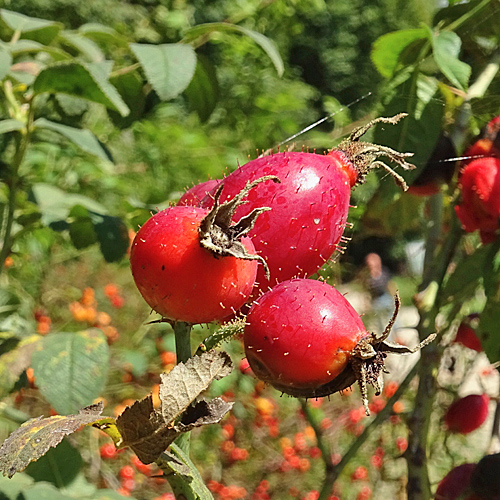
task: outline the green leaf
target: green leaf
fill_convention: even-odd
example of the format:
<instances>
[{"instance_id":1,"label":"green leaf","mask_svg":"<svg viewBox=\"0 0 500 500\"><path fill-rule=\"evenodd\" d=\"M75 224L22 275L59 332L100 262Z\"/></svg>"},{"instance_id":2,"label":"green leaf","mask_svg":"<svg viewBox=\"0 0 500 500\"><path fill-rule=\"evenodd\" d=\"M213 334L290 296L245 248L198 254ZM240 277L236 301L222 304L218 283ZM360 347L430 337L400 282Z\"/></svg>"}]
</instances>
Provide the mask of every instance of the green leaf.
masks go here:
<instances>
[{"instance_id":1,"label":"green leaf","mask_svg":"<svg viewBox=\"0 0 500 500\"><path fill-rule=\"evenodd\" d=\"M444 111L440 97L437 80L418 73L413 73L410 68L397 75L389 88L384 103L384 107L379 115L389 117L401 112L408 112L410 116L404 117L396 126L376 125L373 141L377 144L388 146L400 152L411 152L415 155L408 160L418 168L408 171L398 171L410 185L423 169L434 149L442 130ZM401 190L387 179L382 185L389 190L387 194L397 191L401 195ZM393 84L397 81L398 85Z\"/></svg>"},{"instance_id":2,"label":"green leaf","mask_svg":"<svg viewBox=\"0 0 500 500\"><path fill-rule=\"evenodd\" d=\"M381 75L387 78L392 77L397 67L403 52L409 45L418 40L426 39L428 35L427 29L417 29L401 30L385 34L380 37L374 42L371 54L371 58L373 63Z\"/></svg>"},{"instance_id":3,"label":"green leaf","mask_svg":"<svg viewBox=\"0 0 500 500\"><path fill-rule=\"evenodd\" d=\"M41 394L45 397L56 411L61 414L67 414L74 413L84 406L91 404L94 399L99 396L106 383L109 360L109 349L105 335L100 330L93 329L74 333L56 333L44 337L41 347L32 354L32 365Z\"/></svg>"},{"instance_id":4,"label":"green leaf","mask_svg":"<svg viewBox=\"0 0 500 500\"><path fill-rule=\"evenodd\" d=\"M490 248L487 246L481 246L470 255L468 255L457 263L453 272L446 281L442 290L442 301L451 300L464 300L468 297L473 296L475 290L478 286L484 274L486 264L490 256Z\"/></svg>"},{"instance_id":5,"label":"green leaf","mask_svg":"<svg viewBox=\"0 0 500 500\"><path fill-rule=\"evenodd\" d=\"M431 33L430 37L433 49L433 56L436 63L439 67L441 71L453 85L462 90L467 88L469 79L471 72L471 67L467 64L459 60L459 56L461 45L461 39L456 33L448 31Z\"/></svg>"},{"instance_id":6,"label":"green leaf","mask_svg":"<svg viewBox=\"0 0 500 500\"><path fill-rule=\"evenodd\" d=\"M77 205L70 210L69 218L71 221L69 225L69 232L71 240L76 249L81 249L85 248L97 242L97 237L92 220L87 209L79 205Z\"/></svg>"},{"instance_id":7,"label":"green leaf","mask_svg":"<svg viewBox=\"0 0 500 500\"><path fill-rule=\"evenodd\" d=\"M0 121L0 134L3 134L14 131L20 131L24 129L26 125L22 122L18 120L14 119L7 119L5 120Z\"/></svg>"},{"instance_id":8,"label":"green leaf","mask_svg":"<svg viewBox=\"0 0 500 500\"><path fill-rule=\"evenodd\" d=\"M27 16L14 12L3 9L0 9L0 32L9 31L11 35L16 31L21 32L21 38L24 38L37 41L43 44L50 44L59 33L64 26L60 23Z\"/></svg>"},{"instance_id":9,"label":"green leaf","mask_svg":"<svg viewBox=\"0 0 500 500\"><path fill-rule=\"evenodd\" d=\"M144 70L147 79L162 101L170 100L174 98L186 89L194 74L196 65L196 55L194 49L189 45L179 43L175 44L152 45L132 43L130 47L136 57Z\"/></svg>"},{"instance_id":10,"label":"green leaf","mask_svg":"<svg viewBox=\"0 0 500 500\"><path fill-rule=\"evenodd\" d=\"M97 44L88 38L81 35L68 31L64 31L60 34L59 38L62 42L67 44L82 54L89 62L99 62L104 60L105 58L104 54Z\"/></svg>"},{"instance_id":11,"label":"green leaf","mask_svg":"<svg viewBox=\"0 0 500 500\"><path fill-rule=\"evenodd\" d=\"M55 61L66 60L71 58L71 55L67 53L61 49L57 47L51 46L47 46L35 41L31 40L21 39L9 46L10 51L12 55L18 55L26 53L35 53L44 52L51 55Z\"/></svg>"},{"instance_id":12,"label":"green leaf","mask_svg":"<svg viewBox=\"0 0 500 500\"><path fill-rule=\"evenodd\" d=\"M178 498L184 498L187 500L213 500L213 496L207 487L196 467L190 459L188 455L183 452L175 443L170 445L170 450L163 455L164 460L161 467L165 469L170 469L172 473L169 477L169 483L177 499Z\"/></svg>"},{"instance_id":13,"label":"green leaf","mask_svg":"<svg viewBox=\"0 0 500 500\"><path fill-rule=\"evenodd\" d=\"M107 262L116 262L122 259L126 254L130 244L127 225L118 217L95 214L94 221L94 228L100 248L102 254Z\"/></svg>"},{"instance_id":14,"label":"green leaf","mask_svg":"<svg viewBox=\"0 0 500 500\"><path fill-rule=\"evenodd\" d=\"M476 331L481 341L482 347L490 362L493 363L500 361L500 330L498 326L500 323L500 286L496 294L488 297L484 308L480 315L480 319L478 327Z\"/></svg>"},{"instance_id":15,"label":"green leaf","mask_svg":"<svg viewBox=\"0 0 500 500\"><path fill-rule=\"evenodd\" d=\"M109 82L105 77L102 72L89 65L72 61L56 63L45 68L41 71L35 80L33 88L35 94L50 93L64 93L102 104L108 108L118 112L123 116L127 116L130 111L115 88Z\"/></svg>"},{"instance_id":16,"label":"green leaf","mask_svg":"<svg viewBox=\"0 0 500 500\"><path fill-rule=\"evenodd\" d=\"M214 66L205 56L198 55L197 63L195 73L189 85L185 91L187 97L191 108L196 111L201 121L206 122L215 108L218 98L218 83Z\"/></svg>"},{"instance_id":17,"label":"green leaf","mask_svg":"<svg viewBox=\"0 0 500 500\"><path fill-rule=\"evenodd\" d=\"M116 126L123 128L129 127L135 121L141 118L145 110L146 97L143 80L137 71L120 74L110 76L110 81L116 88L131 111L127 117L123 117L115 112L110 111L110 116Z\"/></svg>"},{"instance_id":18,"label":"green leaf","mask_svg":"<svg viewBox=\"0 0 500 500\"><path fill-rule=\"evenodd\" d=\"M66 495L62 493L54 486L47 483L42 482L36 483L31 487L23 491L21 496L22 500L74 500L74 498L70 496Z\"/></svg>"},{"instance_id":19,"label":"green leaf","mask_svg":"<svg viewBox=\"0 0 500 500\"><path fill-rule=\"evenodd\" d=\"M60 488L68 486L76 478L82 467L83 461L80 452L70 444L67 440L63 440L57 447L49 449L46 454L36 461L30 463L25 472L36 481L46 481Z\"/></svg>"},{"instance_id":20,"label":"green leaf","mask_svg":"<svg viewBox=\"0 0 500 500\"><path fill-rule=\"evenodd\" d=\"M34 122L34 126L37 128L49 130L56 132L70 140L84 151L106 161L109 161L109 157L104 150L95 136L90 130L73 128L69 126L50 121L44 118L39 118Z\"/></svg>"},{"instance_id":21,"label":"green leaf","mask_svg":"<svg viewBox=\"0 0 500 500\"><path fill-rule=\"evenodd\" d=\"M259 45L266 53L274 65L279 76L282 76L284 69L284 64L277 48L273 41L259 33L234 24L222 22L215 23L208 23L198 25L188 30L185 35L184 41L189 42L193 41L202 36L216 32L236 32L247 36Z\"/></svg>"},{"instance_id":22,"label":"green leaf","mask_svg":"<svg viewBox=\"0 0 500 500\"><path fill-rule=\"evenodd\" d=\"M66 192L52 185L41 183L37 183L32 186L32 191L31 196L34 202L38 205L42 215L42 222L47 225L57 221L66 220L72 208L76 205L81 205L91 211L102 214L105 214L107 211L105 207L99 203L83 195L66 193Z\"/></svg>"},{"instance_id":23,"label":"green leaf","mask_svg":"<svg viewBox=\"0 0 500 500\"><path fill-rule=\"evenodd\" d=\"M97 23L88 23L83 25L78 28L78 32L86 37L91 39L97 42L102 43L107 46L112 43L122 47L127 47L128 43L127 38L123 36L110 27Z\"/></svg>"},{"instance_id":24,"label":"green leaf","mask_svg":"<svg viewBox=\"0 0 500 500\"><path fill-rule=\"evenodd\" d=\"M12 57L10 53L6 50L4 48L0 47L0 80L4 80L3 79L8 73L12 64Z\"/></svg>"}]
</instances>

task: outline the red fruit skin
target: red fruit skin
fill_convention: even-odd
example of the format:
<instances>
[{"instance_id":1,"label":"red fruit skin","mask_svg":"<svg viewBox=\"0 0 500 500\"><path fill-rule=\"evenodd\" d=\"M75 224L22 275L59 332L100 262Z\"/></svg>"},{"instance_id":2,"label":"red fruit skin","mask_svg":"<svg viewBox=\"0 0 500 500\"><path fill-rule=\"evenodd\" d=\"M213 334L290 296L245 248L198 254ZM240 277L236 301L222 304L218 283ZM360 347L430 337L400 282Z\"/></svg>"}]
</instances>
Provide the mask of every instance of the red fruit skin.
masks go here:
<instances>
[{"instance_id":1,"label":"red fruit skin","mask_svg":"<svg viewBox=\"0 0 500 500\"><path fill-rule=\"evenodd\" d=\"M477 464L467 463L454 468L439 482L435 495L435 500L480 500L479 498L470 492L470 482L472 474Z\"/></svg>"},{"instance_id":2,"label":"red fruit skin","mask_svg":"<svg viewBox=\"0 0 500 500\"><path fill-rule=\"evenodd\" d=\"M444 421L446 426L449 431L462 434L467 434L479 428L485 421L488 415L489 407L489 398L486 394L478 395L472 394L454 401L449 407L444 417Z\"/></svg>"},{"instance_id":3,"label":"red fruit skin","mask_svg":"<svg viewBox=\"0 0 500 500\"><path fill-rule=\"evenodd\" d=\"M200 208L187 206L173 206L154 215L139 230L132 244L130 259L132 274L139 291L151 308L166 318L191 323L206 323L221 319L242 306L248 298L254 285L257 269L257 261L238 259L232 256L216 258L213 253L201 247L199 241L198 229L201 221L207 214L206 210ZM242 238L242 242L250 254L256 253L250 238Z\"/></svg>"},{"instance_id":4,"label":"red fruit skin","mask_svg":"<svg viewBox=\"0 0 500 500\"><path fill-rule=\"evenodd\" d=\"M480 339L477 336L474 328L467 322L462 322L459 327L454 341L455 343L459 343L470 349L474 350L477 352L482 352L482 347ZM478 317L477 313L469 316L469 321L474 319Z\"/></svg>"},{"instance_id":5,"label":"red fruit skin","mask_svg":"<svg viewBox=\"0 0 500 500\"><path fill-rule=\"evenodd\" d=\"M179 200L177 204L179 206L198 206L207 194L217 187L221 181L220 180L212 179L195 185L184 193Z\"/></svg>"},{"instance_id":6,"label":"red fruit skin","mask_svg":"<svg viewBox=\"0 0 500 500\"><path fill-rule=\"evenodd\" d=\"M326 283L314 280L302 279L294 279L281 283L260 297L252 306L248 314L244 334L245 352L251 368L257 377L272 384L297 388L315 388L332 380L344 370L351 356L351 352L359 340L368 335L359 315L340 292Z\"/></svg>"},{"instance_id":7,"label":"red fruit skin","mask_svg":"<svg viewBox=\"0 0 500 500\"><path fill-rule=\"evenodd\" d=\"M462 171L459 184L462 196L462 202L454 208L460 220L465 231L469 232L480 231L481 240L484 244L494 241L497 237L496 233L499 228L500 206L500 159L489 157L472 161Z\"/></svg>"},{"instance_id":8,"label":"red fruit skin","mask_svg":"<svg viewBox=\"0 0 500 500\"><path fill-rule=\"evenodd\" d=\"M344 153L334 150L327 155L297 152L278 153L255 159L240 167L224 179L220 202L228 200L237 194L248 182L267 175L275 175L281 180L280 185L271 181L262 182L247 195L248 202L237 209L235 218L238 219L259 207L271 207L270 211L262 213L249 234L257 251L267 262L270 272L270 280L266 279L263 267L258 269L257 282L261 291L277 283L296 277L307 277L316 272L333 254L344 231L349 207L350 191L357 178L357 172ZM209 195L200 205L209 209L213 201Z\"/></svg>"},{"instance_id":9,"label":"red fruit skin","mask_svg":"<svg viewBox=\"0 0 500 500\"><path fill-rule=\"evenodd\" d=\"M500 158L500 115L491 120L486 126L480 138L477 140L464 152L463 156L470 157L462 161L462 165L466 165L478 157L493 157Z\"/></svg>"}]
</instances>

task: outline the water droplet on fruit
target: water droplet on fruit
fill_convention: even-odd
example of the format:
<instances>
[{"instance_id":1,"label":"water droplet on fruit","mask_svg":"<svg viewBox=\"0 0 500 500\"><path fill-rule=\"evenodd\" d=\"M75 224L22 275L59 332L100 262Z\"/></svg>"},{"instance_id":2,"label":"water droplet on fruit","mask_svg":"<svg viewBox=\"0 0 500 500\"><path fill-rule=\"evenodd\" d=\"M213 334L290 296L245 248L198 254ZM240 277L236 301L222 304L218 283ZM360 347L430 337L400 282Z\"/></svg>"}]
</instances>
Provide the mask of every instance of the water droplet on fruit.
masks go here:
<instances>
[{"instance_id":1,"label":"water droplet on fruit","mask_svg":"<svg viewBox=\"0 0 500 500\"><path fill-rule=\"evenodd\" d=\"M316 219L313 219L314 224L318 225L320 223L320 219L318 218L314 218Z\"/></svg>"}]
</instances>

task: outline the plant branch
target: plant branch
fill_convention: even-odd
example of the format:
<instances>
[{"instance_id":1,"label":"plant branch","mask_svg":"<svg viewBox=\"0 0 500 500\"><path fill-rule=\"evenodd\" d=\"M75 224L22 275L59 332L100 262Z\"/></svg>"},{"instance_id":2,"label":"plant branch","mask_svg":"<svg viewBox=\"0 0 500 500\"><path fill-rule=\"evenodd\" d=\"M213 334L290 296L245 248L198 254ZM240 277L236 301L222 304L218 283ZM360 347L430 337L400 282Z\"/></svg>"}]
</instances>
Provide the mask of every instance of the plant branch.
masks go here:
<instances>
[{"instance_id":1,"label":"plant branch","mask_svg":"<svg viewBox=\"0 0 500 500\"><path fill-rule=\"evenodd\" d=\"M175 321L173 325L175 340L177 363L184 362L191 358L192 354L191 345L191 331L192 325L188 323L180 321ZM180 435L175 442L180 449L187 455L189 454L190 442L190 433L187 432Z\"/></svg>"}]
</instances>

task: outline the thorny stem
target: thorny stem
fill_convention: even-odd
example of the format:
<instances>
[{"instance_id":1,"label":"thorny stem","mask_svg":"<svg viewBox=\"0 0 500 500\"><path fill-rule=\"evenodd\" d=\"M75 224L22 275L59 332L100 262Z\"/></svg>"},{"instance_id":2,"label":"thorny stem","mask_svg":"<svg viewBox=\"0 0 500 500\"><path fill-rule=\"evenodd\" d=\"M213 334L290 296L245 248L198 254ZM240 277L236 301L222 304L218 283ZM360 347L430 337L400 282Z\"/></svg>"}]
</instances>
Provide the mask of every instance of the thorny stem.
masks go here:
<instances>
[{"instance_id":1,"label":"thorny stem","mask_svg":"<svg viewBox=\"0 0 500 500\"><path fill-rule=\"evenodd\" d=\"M436 377L443 348L436 341L421 351L421 359L417 366L419 381L416 398L417 403L408 421L409 436L408 443L408 448L405 454L408 467L408 482L407 486L408 500L426 500L432 497L427 465L428 447L428 434L435 395L437 390ZM451 218L454 222L446 240L437 253L433 259L426 259L426 267L423 274L422 291L416 296L416 304L420 317L417 330L421 339L435 331L436 318L440 311L441 303L439 299L444 278L448 267L453 257L461 235L461 229L455 220L454 213ZM429 231L426 247L433 251L436 247L434 230ZM437 221L439 209L438 204L442 204L442 198L438 198L433 202L437 204L432 211Z\"/></svg>"},{"instance_id":2,"label":"thorny stem","mask_svg":"<svg viewBox=\"0 0 500 500\"><path fill-rule=\"evenodd\" d=\"M173 325L175 340L177 363L181 362L185 362L192 357L191 344L191 336L190 336L192 325L188 323L180 321L175 321ZM185 454L189 454L190 442L190 433L187 432L180 435L175 442Z\"/></svg>"}]
</instances>

